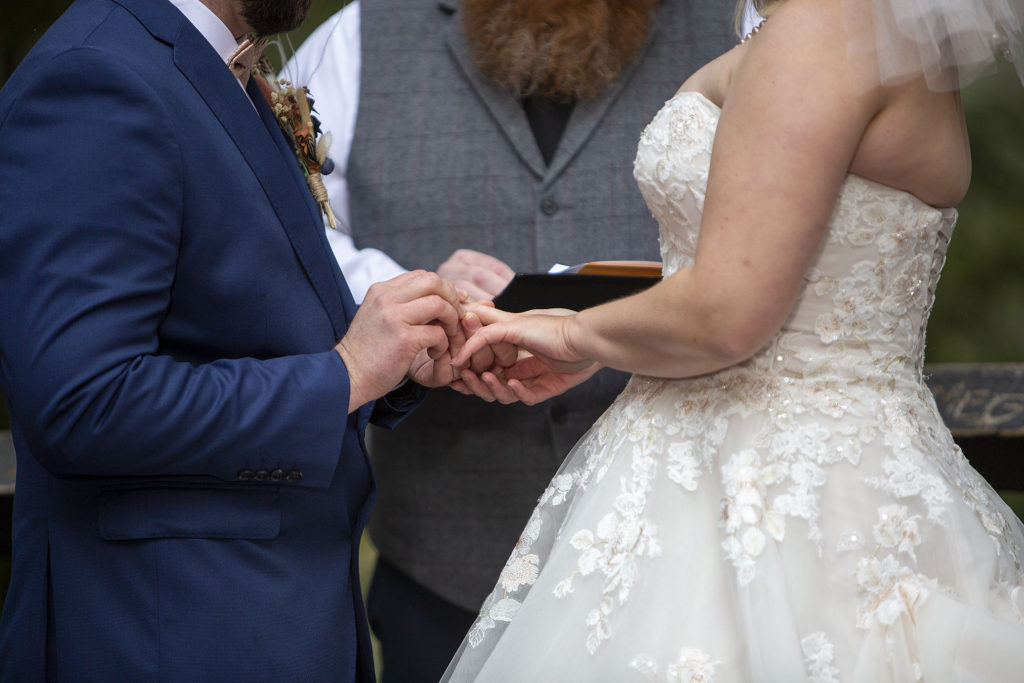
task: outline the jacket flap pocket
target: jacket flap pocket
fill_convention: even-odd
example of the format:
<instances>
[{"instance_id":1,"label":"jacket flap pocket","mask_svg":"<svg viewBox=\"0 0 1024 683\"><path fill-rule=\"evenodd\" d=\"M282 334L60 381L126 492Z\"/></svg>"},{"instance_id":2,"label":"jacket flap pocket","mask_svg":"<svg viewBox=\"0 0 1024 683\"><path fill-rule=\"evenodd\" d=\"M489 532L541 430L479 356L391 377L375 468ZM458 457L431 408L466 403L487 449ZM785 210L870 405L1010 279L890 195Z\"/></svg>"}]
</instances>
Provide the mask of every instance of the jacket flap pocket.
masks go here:
<instances>
[{"instance_id":1,"label":"jacket flap pocket","mask_svg":"<svg viewBox=\"0 0 1024 683\"><path fill-rule=\"evenodd\" d=\"M276 489L254 490L154 487L106 491L101 494L99 505L99 528L101 537L107 540L133 540L166 538L275 539L280 531L280 510L279 495Z\"/></svg>"}]
</instances>

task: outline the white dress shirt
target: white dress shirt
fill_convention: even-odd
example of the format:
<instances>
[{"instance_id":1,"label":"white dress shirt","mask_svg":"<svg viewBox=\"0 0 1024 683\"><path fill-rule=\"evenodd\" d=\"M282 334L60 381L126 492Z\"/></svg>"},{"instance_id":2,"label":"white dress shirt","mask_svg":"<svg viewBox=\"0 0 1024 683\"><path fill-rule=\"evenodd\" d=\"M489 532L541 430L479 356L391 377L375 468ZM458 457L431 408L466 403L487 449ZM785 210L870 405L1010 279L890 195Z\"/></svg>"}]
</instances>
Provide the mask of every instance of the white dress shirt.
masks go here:
<instances>
[{"instance_id":1,"label":"white dress shirt","mask_svg":"<svg viewBox=\"0 0 1024 683\"><path fill-rule=\"evenodd\" d=\"M359 1L354 0L316 29L301 45L279 76L294 83L307 85L313 98L324 131L332 133L332 142L329 155L336 165L334 173L323 177L332 209L338 221L339 230L327 228L328 241L357 302L361 302L371 284L402 274L406 270L386 254L376 249L356 249L351 236L347 176L347 166L357 117L360 80L361 51ZM761 19L747 3L742 29L744 35ZM177 0L175 4L184 3L190 0Z\"/></svg>"},{"instance_id":2,"label":"white dress shirt","mask_svg":"<svg viewBox=\"0 0 1024 683\"><path fill-rule=\"evenodd\" d=\"M239 45L228 28L208 7L198 0L169 0L173 5L178 8L211 45L226 65L228 59Z\"/></svg>"},{"instance_id":3,"label":"white dress shirt","mask_svg":"<svg viewBox=\"0 0 1024 683\"><path fill-rule=\"evenodd\" d=\"M302 44L279 77L308 87L324 131L331 133L332 139L329 155L336 165L335 170L323 179L338 226L338 230L326 228L329 243L357 303L361 302L371 284L400 275L407 270L378 249L356 249L350 233L349 193L347 183L347 166L358 110L361 55L359 6L357 0L346 6L316 29Z\"/></svg>"}]
</instances>

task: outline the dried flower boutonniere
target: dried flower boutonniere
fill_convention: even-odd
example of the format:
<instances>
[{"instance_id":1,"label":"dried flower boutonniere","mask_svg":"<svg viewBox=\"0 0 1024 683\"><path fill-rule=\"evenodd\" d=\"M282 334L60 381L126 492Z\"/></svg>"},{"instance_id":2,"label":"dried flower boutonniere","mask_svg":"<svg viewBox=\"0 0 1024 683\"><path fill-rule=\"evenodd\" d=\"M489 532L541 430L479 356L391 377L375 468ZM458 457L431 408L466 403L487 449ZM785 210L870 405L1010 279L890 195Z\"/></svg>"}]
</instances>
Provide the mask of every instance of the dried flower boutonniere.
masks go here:
<instances>
[{"instance_id":1,"label":"dried flower boutonniere","mask_svg":"<svg viewBox=\"0 0 1024 683\"><path fill-rule=\"evenodd\" d=\"M333 162L327 157L331 141L330 133L322 134L321 125L314 113L314 101L305 87L293 86L289 81L274 79L271 66L262 59L255 68L260 88L282 130L291 143L312 194L331 228L337 229L336 219L331 209L321 174L329 174L333 169Z\"/></svg>"}]
</instances>

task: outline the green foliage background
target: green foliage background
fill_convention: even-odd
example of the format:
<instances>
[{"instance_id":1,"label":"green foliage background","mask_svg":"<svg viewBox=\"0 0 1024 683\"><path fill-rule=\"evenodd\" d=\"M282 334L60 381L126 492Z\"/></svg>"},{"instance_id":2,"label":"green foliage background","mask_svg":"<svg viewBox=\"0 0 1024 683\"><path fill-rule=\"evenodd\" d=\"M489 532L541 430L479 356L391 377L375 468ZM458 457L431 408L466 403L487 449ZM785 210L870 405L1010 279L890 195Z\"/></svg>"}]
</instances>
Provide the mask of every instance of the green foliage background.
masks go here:
<instances>
[{"instance_id":1,"label":"green foliage background","mask_svg":"<svg viewBox=\"0 0 1024 683\"><path fill-rule=\"evenodd\" d=\"M959 207L960 219L949 248L928 331L927 361L932 362L1007 362L1024 360L1024 189L1024 88L1011 67L1004 62L995 76L981 79L964 90L963 97L972 147L973 175L970 191Z\"/></svg>"}]
</instances>

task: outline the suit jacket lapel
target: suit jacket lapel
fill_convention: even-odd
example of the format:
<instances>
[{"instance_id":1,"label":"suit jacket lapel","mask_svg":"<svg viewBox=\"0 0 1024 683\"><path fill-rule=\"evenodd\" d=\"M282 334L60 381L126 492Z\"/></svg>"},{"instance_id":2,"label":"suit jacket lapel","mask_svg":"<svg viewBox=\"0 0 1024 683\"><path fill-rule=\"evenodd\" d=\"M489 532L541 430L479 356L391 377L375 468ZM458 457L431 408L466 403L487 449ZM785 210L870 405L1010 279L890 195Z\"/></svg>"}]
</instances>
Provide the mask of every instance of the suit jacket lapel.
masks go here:
<instances>
[{"instance_id":1,"label":"suit jacket lapel","mask_svg":"<svg viewBox=\"0 0 1024 683\"><path fill-rule=\"evenodd\" d=\"M295 205L293 193L285 191L277 192L278 186L267 184L258 172L254 169L278 215L300 261L331 319L336 337L341 338L356 309L347 286L342 286L340 272L326 239L320 210L310 192L295 155L265 100L254 78L250 78L247 90L263 124L263 128L273 142L283 162L282 168L289 173L304 207ZM267 172L268 179L273 175Z\"/></svg>"},{"instance_id":2,"label":"suit jacket lapel","mask_svg":"<svg viewBox=\"0 0 1024 683\"><path fill-rule=\"evenodd\" d=\"M202 35L170 3L148 0L115 0L131 12L158 38L173 45L174 63L200 95L234 142L263 189L289 239L299 261L329 316L336 337L341 338L355 304L346 305L343 299L337 266L326 243L319 211L310 194L293 153L288 147L254 81L250 78L249 97L241 90L237 81Z\"/></svg>"}]
</instances>

